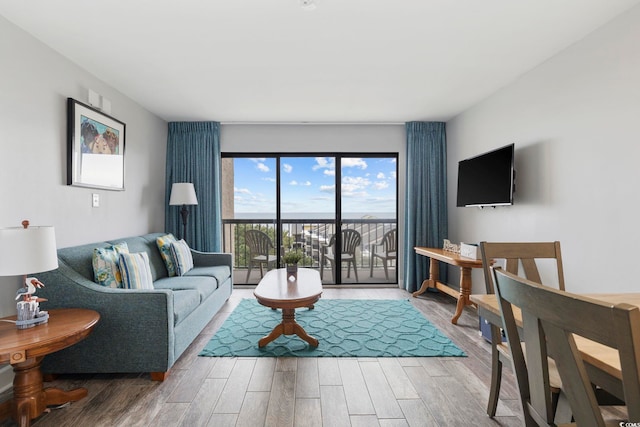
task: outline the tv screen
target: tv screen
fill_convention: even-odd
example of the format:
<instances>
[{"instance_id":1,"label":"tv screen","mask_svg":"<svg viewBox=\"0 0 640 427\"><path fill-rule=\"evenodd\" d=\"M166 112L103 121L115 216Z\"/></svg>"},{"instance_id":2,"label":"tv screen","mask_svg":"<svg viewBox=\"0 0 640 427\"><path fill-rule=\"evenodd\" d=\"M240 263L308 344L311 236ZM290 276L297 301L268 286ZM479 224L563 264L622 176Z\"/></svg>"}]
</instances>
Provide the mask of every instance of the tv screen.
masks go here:
<instances>
[{"instance_id":1,"label":"tv screen","mask_svg":"<svg viewBox=\"0 0 640 427\"><path fill-rule=\"evenodd\" d=\"M514 181L514 143L506 146L459 162L458 171L457 206L461 207L474 206L490 206L513 205Z\"/></svg>"}]
</instances>

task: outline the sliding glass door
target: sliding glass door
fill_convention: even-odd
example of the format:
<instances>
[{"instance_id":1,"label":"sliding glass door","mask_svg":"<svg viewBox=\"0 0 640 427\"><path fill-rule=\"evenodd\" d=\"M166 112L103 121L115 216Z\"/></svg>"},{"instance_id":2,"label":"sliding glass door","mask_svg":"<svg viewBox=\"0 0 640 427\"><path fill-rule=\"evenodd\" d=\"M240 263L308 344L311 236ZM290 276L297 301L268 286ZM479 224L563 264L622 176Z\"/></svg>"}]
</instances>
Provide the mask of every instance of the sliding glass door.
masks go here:
<instances>
[{"instance_id":1,"label":"sliding glass door","mask_svg":"<svg viewBox=\"0 0 640 427\"><path fill-rule=\"evenodd\" d=\"M223 208L225 249L234 253L235 283L257 284L265 270L281 266L280 259L285 252L295 250L305 254L300 266L319 270L324 284L397 283L397 274L394 243L397 239L389 239L397 225L397 153L361 156L338 154L270 154L252 155L224 153L223 158ZM252 246L256 235L267 241L268 251L262 247L262 253Z\"/></svg>"}]
</instances>

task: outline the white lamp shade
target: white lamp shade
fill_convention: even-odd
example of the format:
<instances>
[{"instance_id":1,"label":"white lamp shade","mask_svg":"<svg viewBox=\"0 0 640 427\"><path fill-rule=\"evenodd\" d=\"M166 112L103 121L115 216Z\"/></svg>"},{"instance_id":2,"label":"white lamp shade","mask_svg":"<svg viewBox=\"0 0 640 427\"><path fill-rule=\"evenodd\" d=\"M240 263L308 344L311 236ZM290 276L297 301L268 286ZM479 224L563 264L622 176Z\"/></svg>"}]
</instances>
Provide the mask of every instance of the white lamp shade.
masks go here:
<instances>
[{"instance_id":1,"label":"white lamp shade","mask_svg":"<svg viewBox=\"0 0 640 427\"><path fill-rule=\"evenodd\" d=\"M27 228L19 227L0 229L0 276L11 276L26 275L56 269L58 265L54 227L48 226L31 226Z\"/></svg>"},{"instance_id":2,"label":"white lamp shade","mask_svg":"<svg viewBox=\"0 0 640 427\"><path fill-rule=\"evenodd\" d=\"M169 205L197 205L198 203L193 183L173 183L170 198Z\"/></svg>"}]
</instances>

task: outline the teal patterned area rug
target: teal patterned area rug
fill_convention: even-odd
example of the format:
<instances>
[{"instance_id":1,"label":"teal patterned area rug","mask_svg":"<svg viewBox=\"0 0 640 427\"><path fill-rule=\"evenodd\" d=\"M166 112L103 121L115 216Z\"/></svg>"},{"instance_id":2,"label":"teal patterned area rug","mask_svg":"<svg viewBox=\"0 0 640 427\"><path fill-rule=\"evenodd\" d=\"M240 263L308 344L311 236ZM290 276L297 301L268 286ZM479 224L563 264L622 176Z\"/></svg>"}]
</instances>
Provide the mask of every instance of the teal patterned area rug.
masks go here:
<instances>
[{"instance_id":1,"label":"teal patterned area rug","mask_svg":"<svg viewBox=\"0 0 640 427\"><path fill-rule=\"evenodd\" d=\"M281 336L260 349L257 340L269 334L282 318L281 311L262 306L255 299L243 299L199 355L215 357L224 356L255 356L274 357L283 356L306 357L408 357L467 356L463 352L426 319L408 300L370 300L322 299L317 302L314 309L296 309L296 321L312 336L319 340L319 347L312 347L295 335Z\"/></svg>"}]
</instances>

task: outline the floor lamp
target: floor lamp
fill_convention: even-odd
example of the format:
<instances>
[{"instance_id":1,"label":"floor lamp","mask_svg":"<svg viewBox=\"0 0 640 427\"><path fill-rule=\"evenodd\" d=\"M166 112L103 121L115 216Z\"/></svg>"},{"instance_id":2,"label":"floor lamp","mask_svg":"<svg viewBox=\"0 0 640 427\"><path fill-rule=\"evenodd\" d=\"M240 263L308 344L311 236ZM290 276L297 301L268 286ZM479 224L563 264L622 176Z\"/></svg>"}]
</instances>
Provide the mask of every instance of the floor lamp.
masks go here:
<instances>
[{"instance_id":1,"label":"floor lamp","mask_svg":"<svg viewBox=\"0 0 640 427\"><path fill-rule=\"evenodd\" d=\"M198 203L193 183L173 183L170 198L169 205L173 206L178 205L182 205L180 212L182 218L183 230L182 239L186 240L186 228L189 212L186 206L189 205L197 205Z\"/></svg>"}]
</instances>

